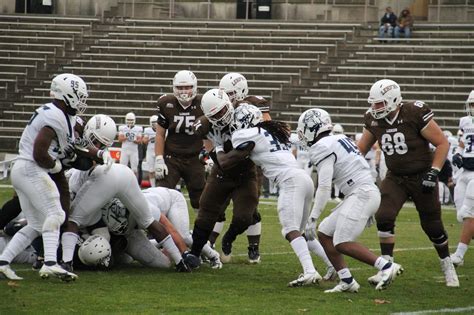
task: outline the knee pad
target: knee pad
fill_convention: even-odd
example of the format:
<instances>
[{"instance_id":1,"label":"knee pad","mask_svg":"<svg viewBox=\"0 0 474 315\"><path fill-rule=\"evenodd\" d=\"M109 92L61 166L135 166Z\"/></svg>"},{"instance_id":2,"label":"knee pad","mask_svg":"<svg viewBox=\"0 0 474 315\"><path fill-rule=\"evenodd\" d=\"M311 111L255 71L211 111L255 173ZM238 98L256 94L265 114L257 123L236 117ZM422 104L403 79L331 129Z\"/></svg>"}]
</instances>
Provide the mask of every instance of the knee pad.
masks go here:
<instances>
[{"instance_id":1,"label":"knee pad","mask_svg":"<svg viewBox=\"0 0 474 315\"><path fill-rule=\"evenodd\" d=\"M431 240L434 245L441 245L447 242L448 238L446 231L442 231L441 234L435 235L428 235L430 240Z\"/></svg>"},{"instance_id":2,"label":"knee pad","mask_svg":"<svg viewBox=\"0 0 474 315\"><path fill-rule=\"evenodd\" d=\"M382 238L386 238L393 237L395 233L395 226L394 222L381 222L377 221L377 224L378 236Z\"/></svg>"},{"instance_id":3,"label":"knee pad","mask_svg":"<svg viewBox=\"0 0 474 315\"><path fill-rule=\"evenodd\" d=\"M60 212L50 215L47 217L43 224L42 231L45 232L51 231L55 231L59 230L61 225L64 223L65 219L65 215L64 211L60 211Z\"/></svg>"},{"instance_id":4,"label":"knee pad","mask_svg":"<svg viewBox=\"0 0 474 315\"><path fill-rule=\"evenodd\" d=\"M436 245L440 245L444 243L448 240L448 236L445 230L441 221L442 220L425 221L421 220L421 225L425 233L429 238L432 242L432 243Z\"/></svg>"}]
</instances>

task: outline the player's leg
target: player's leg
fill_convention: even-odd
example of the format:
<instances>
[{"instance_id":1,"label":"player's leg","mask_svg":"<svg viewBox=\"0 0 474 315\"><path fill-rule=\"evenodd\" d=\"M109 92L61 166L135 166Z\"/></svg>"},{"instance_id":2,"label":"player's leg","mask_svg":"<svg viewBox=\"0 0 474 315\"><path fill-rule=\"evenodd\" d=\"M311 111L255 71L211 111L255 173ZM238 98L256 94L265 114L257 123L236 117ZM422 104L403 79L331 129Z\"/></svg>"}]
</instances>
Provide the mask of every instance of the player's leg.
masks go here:
<instances>
[{"instance_id":1,"label":"player's leg","mask_svg":"<svg viewBox=\"0 0 474 315\"><path fill-rule=\"evenodd\" d=\"M170 259L151 243L145 235L142 230L133 230L127 237L128 245L127 243L126 253L142 264L149 267L160 268L168 268L172 265Z\"/></svg>"},{"instance_id":2,"label":"player's leg","mask_svg":"<svg viewBox=\"0 0 474 315\"><path fill-rule=\"evenodd\" d=\"M3 229L7 223L8 223L19 215L22 210L21 208L19 199L17 195L15 194L10 200L6 201L0 210L0 229Z\"/></svg>"},{"instance_id":3,"label":"player's leg","mask_svg":"<svg viewBox=\"0 0 474 315\"><path fill-rule=\"evenodd\" d=\"M154 169L155 169L155 155L153 151L149 150L147 150L146 154L146 158L148 169L149 179L151 187L155 187L156 185L156 181Z\"/></svg>"},{"instance_id":4,"label":"player's leg","mask_svg":"<svg viewBox=\"0 0 474 315\"><path fill-rule=\"evenodd\" d=\"M131 151L129 157L130 155L130 167L134 173L138 180L139 176L138 171L139 158L139 154L138 150L134 150L136 151ZM139 184L141 184L140 182Z\"/></svg>"},{"instance_id":5,"label":"player's leg","mask_svg":"<svg viewBox=\"0 0 474 315\"><path fill-rule=\"evenodd\" d=\"M462 221L462 228L459 242L455 253L450 257L456 266L462 265L464 261L464 256L474 235L474 172L468 172L468 174L464 171L455 188L455 201L457 209L457 215L458 221Z\"/></svg>"},{"instance_id":6,"label":"player's leg","mask_svg":"<svg viewBox=\"0 0 474 315\"><path fill-rule=\"evenodd\" d=\"M181 175L185 183L188 190L191 205L195 211L199 208L199 203L202 192L203 192L206 181L204 165L200 162L198 156L190 158L183 164L184 166L181 170Z\"/></svg>"}]
</instances>

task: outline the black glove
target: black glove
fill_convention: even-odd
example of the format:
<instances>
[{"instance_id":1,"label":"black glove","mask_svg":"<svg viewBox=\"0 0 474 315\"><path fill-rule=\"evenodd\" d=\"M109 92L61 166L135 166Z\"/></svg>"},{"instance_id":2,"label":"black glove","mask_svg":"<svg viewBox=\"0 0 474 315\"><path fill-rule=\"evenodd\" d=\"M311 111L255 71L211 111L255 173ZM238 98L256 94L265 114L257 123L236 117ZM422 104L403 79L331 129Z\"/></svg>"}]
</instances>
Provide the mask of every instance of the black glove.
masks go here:
<instances>
[{"instance_id":1,"label":"black glove","mask_svg":"<svg viewBox=\"0 0 474 315\"><path fill-rule=\"evenodd\" d=\"M463 158L461 154L459 153L457 153L453 155L452 160L452 164L459 168L461 168L463 165Z\"/></svg>"},{"instance_id":2,"label":"black glove","mask_svg":"<svg viewBox=\"0 0 474 315\"><path fill-rule=\"evenodd\" d=\"M429 193L433 191L436 186L437 180L440 171L434 168L432 168L423 176L422 181L422 191L425 193Z\"/></svg>"}]
</instances>

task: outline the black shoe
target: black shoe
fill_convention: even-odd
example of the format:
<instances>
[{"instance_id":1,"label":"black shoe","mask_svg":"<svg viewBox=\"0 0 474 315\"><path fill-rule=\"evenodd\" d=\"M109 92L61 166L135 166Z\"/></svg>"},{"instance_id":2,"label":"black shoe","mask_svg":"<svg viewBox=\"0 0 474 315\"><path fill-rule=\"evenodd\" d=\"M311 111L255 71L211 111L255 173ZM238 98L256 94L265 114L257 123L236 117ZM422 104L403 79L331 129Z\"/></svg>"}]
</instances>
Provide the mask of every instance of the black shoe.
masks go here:
<instances>
[{"instance_id":1,"label":"black shoe","mask_svg":"<svg viewBox=\"0 0 474 315\"><path fill-rule=\"evenodd\" d=\"M42 267L44 263L44 259L42 258L37 258L33 264L32 265L32 269L35 270L40 270Z\"/></svg>"},{"instance_id":2,"label":"black shoe","mask_svg":"<svg viewBox=\"0 0 474 315\"><path fill-rule=\"evenodd\" d=\"M74 271L73 268L73 262L71 261L67 262L62 262L60 265L63 269L69 272L73 272Z\"/></svg>"},{"instance_id":3,"label":"black shoe","mask_svg":"<svg viewBox=\"0 0 474 315\"><path fill-rule=\"evenodd\" d=\"M249 263L253 264L257 264L261 262L258 246L252 245L248 247L248 257Z\"/></svg>"},{"instance_id":4,"label":"black shoe","mask_svg":"<svg viewBox=\"0 0 474 315\"><path fill-rule=\"evenodd\" d=\"M201 263L201 262L200 258L194 255L189 252L184 252L182 256L185 264L192 269L196 269L200 267Z\"/></svg>"},{"instance_id":5,"label":"black shoe","mask_svg":"<svg viewBox=\"0 0 474 315\"><path fill-rule=\"evenodd\" d=\"M186 264L183 259L179 262L179 263L175 265L175 268L177 272L190 272L193 270L187 265Z\"/></svg>"}]
</instances>

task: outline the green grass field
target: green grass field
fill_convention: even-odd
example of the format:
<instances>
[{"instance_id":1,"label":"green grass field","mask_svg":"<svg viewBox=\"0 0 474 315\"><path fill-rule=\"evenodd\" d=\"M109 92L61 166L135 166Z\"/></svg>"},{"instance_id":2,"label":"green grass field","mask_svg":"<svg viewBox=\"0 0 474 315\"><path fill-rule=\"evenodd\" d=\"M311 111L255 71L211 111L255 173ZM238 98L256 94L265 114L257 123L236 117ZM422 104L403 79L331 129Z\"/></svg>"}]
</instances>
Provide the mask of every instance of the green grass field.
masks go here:
<instances>
[{"instance_id":1,"label":"green grass field","mask_svg":"<svg viewBox=\"0 0 474 315\"><path fill-rule=\"evenodd\" d=\"M358 294L324 294L324 289L332 288L336 282L324 283L310 287L288 288L286 283L296 278L302 270L288 243L281 236L274 200L260 205L263 221L263 228L261 248L262 264L250 266L247 262L247 241L245 236L241 236L234 245L232 263L224 265L222 270L214 270L205 265L195 272L187 274L177 273L172 270L159 270L132 265L106 272L79 272L79 279L72 283L63 283L56 279L42 280L30 265L14 265L15 271L26 280L19 282L0 281L0 314L72 313L89 314L103 313L126 314L187 313L210 314L301 314L384 314L445 309L457 309L461 312L474 313L474 287L468 282L474 274L474 255L472 250L467 253L464 266L458 269L461 288L447 288L434 250L419 226L417 214L413 208L407 207L402 210L397 222L397 242L395 259L404 266L405 272L385 291L377 292L365 280L375 273L375 269L348 258L353 275L362 286ZM446 209L443 215L453 251L459 237L460 225L456 222L454 210ZM371 227L361 236L360 241L379 253L375 227ZM0 204L4 203L12 194L11 188L0 188ZM324 264L315 256L314 261L321 273L324 273Z\"/></svg>"}]
</instances>

